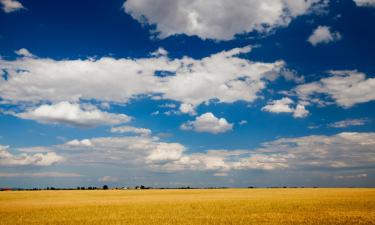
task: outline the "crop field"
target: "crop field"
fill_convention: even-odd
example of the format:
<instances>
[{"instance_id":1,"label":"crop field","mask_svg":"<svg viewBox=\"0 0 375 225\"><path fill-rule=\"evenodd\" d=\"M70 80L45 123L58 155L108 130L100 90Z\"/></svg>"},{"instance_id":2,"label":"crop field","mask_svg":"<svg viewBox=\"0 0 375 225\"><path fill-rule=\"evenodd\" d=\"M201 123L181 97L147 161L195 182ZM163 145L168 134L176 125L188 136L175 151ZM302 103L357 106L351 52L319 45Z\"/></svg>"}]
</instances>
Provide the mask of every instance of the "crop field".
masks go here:
<instances>
[{"instance_id":1,"label":"crop field","mask_svg":"<svg viewBox=\"0 0 375 225\"><path fill-rule=\"evenodd\" d=\"M33 224L37 225L52 224L133 224L139 225L149 224L208 224L213 225L224 224L228 225L259 224L375 224L375 189L320 189L205 189L183 190L101 190L47 191L16 191L0 192L0 224Z\"/></svg>"}]
</instances>

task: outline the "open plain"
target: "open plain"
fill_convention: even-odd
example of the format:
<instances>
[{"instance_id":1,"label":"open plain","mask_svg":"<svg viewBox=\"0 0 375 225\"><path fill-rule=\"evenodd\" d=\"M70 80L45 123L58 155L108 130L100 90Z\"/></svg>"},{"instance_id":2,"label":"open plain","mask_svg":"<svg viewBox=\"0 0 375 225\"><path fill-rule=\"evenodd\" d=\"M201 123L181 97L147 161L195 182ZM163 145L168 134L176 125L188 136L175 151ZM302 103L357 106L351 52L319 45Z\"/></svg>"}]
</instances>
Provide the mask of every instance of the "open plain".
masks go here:
<instances>
[{"instance_id":1,"label":"open plain","mask_svg":"<svg viewBox=\"0 0 375 225\"><path fill-rule=\"evenodd\" d=\"M33 224L37 225L52 224L135 224L139 225L146 224L188 224L231 224L235 225L250 224L352 224L375 224L375 189L325 189L321 188L279 189L260 189L205 189L177 190L173 189L165 190L93 190L51 191L16 191L0 192L0 225L17 224Z\"/></svg>"}]
</instances>

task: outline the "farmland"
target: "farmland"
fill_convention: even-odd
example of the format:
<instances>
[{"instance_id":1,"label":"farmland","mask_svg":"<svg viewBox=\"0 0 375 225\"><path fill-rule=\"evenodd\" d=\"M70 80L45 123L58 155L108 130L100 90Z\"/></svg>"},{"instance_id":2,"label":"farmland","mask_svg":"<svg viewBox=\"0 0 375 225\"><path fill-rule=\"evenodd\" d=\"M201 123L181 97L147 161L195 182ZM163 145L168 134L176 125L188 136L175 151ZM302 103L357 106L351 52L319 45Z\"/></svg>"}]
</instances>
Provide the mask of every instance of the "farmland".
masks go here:
<instances>
[{"instance_id":1,"label":"farmland","mask_svg":"<svg viewBox=\"0 0 375 225\"><path fill-rule=\"evenodd\" d=\"M0 224L33 224L37 225L50 224L150 224L231 224L235 225L250 224L375 224L375 189L314 189L204 189L182 190L102 190L44 191L16 191L0 192Z\"/></svg>"}]
</instances>

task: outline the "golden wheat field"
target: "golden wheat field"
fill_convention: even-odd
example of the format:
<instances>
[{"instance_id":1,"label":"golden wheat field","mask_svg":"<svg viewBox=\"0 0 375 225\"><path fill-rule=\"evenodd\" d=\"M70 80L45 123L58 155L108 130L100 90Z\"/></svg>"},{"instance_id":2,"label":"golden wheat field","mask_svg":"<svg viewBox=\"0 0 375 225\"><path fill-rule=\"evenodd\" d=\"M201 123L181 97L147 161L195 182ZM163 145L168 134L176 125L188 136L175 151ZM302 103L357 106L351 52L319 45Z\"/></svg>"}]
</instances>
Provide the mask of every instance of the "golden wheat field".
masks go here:
<instances>
[{"instance_id":1,"label":"golden wheat field","mask_svg":"<svg viewBox=\"0 0 375 225\"><path fill-rule=\"evenodd\" d=\"M0 192L0 224L33 224L37 225L52 224L133 224L139 225L146 224L164 225L171 224L208 224L212 225L227 224L239 225L247 224L375 224L375 189L322 189L211 189L179 190L125 190L47 191L28 191Z\"/></svg>"}]
</instances>

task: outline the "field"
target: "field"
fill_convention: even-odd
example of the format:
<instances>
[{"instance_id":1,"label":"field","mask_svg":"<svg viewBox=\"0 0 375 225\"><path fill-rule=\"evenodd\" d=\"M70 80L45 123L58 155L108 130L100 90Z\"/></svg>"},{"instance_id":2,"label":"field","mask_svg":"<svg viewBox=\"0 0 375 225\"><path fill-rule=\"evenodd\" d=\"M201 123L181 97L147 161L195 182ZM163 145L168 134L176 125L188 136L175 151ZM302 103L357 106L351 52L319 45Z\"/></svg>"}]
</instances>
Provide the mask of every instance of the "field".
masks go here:
<instances>
[{"instance_id":1,"label":"field","mask_svg":"<svg viewBox=\"0 0 375 225\"><path fill-rule=\"evenodd\" d=\"M264 224L375 224L375 189L322 189L245 189L183 190L114 190L58 191L30 191L0 192L0 224L33 224L37 225L50 224L133 224L139 225L146 224L199 224L222 225Z\"/></svg>"}]
</instances>

